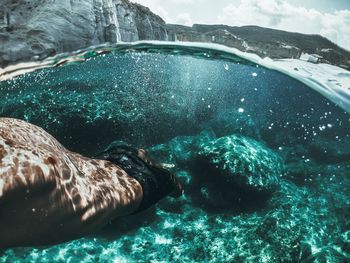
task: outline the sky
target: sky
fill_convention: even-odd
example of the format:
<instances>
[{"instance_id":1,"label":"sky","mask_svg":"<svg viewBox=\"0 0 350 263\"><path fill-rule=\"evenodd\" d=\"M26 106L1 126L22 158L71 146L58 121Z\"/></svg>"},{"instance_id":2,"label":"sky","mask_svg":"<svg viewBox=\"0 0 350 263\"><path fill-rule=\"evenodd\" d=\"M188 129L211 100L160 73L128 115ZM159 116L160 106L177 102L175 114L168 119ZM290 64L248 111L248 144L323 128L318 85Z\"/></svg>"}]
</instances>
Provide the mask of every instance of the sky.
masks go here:
<instances>
[{"instance_id":1,"label":"sky","mask_svg":"<svg viewBox=\"0 0 350 263\"><path fill-rule=\"evenodd\" d=\"M131 0L148 7L155 13L162 17L168 23L173 23L191 26L193 23L214 24L224 24L232 26L255 25L295 32L310 34L320 34L350 51L350 0Z\"/></svg>"}]
</instances>

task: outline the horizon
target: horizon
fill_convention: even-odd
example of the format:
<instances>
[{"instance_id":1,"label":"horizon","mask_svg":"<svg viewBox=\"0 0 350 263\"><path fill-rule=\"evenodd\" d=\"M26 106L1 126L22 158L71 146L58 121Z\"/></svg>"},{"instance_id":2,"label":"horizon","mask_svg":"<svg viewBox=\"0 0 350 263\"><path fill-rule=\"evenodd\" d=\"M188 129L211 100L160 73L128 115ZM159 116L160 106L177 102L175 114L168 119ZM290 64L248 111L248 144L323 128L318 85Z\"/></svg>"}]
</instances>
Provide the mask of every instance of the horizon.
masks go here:
<instances>
[{"instance_id":1,"label":"horizon","mask_svg":"<svg viewBox=\"0 0 350 263\"><path fill-rule=\"evenodd\" d=\"M166 23L187 26L191 27L195 24L218 25L225 25L233 27L250 26L255 26L289 32L311 35L321 35L345 50L350 51L350 2L345 0L328 1L324 0L261 0L222 0L213 2L209 0L169 0L165 1L157 0L131 0L134 2L146 6L154 13L161 17Z\"/></svg>"}]
</instances>

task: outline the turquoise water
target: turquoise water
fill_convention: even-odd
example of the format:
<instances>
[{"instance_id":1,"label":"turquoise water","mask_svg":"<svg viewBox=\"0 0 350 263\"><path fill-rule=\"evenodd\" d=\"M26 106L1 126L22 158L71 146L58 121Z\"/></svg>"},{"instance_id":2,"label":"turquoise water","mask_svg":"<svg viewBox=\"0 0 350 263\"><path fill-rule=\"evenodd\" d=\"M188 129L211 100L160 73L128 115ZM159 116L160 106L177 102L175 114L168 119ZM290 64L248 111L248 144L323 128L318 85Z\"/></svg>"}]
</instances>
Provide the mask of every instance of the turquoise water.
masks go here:
<instances>
[{"instance_id":1,"label":"turquoise water","mask_svg":"<svg viewBox=\"0 0 350 263\"><path fill-rule=\"evenodd\" d=\"M143 45L142 48L106 48L109 52L102 53L100 49L92 50L80 56L80 62L72 62L60 67L50 67L0 82L0 116L20 118L44 128L69 149L91 157L104 149L113 141L122 140L140 148L146 148L155 160L171 165L184 186L184 196L176 200L166 198L154 207L140 214L115 220L99 232L83 238L54 246L42 248L18 248L2 251L0 262L255 262L350 262L350 114L329 99L297 80L219 50L204 50L197 47L174 47Z\"/></svg>"}]
</instances>

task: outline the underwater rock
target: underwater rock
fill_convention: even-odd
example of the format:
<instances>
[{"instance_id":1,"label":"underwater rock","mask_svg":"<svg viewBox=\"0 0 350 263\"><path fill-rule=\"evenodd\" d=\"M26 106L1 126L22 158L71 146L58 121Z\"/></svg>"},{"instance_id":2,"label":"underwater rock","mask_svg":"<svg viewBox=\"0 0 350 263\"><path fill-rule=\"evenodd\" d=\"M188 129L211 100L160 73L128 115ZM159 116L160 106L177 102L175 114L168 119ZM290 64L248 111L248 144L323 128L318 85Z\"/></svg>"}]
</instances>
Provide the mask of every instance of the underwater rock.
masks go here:
<instances>
[{"instance_id":1,"label":"underwater rock","mask_svg":"<svg viewBox=\"0 0 350 263\"><path fill-rule=\"evenodd\" d=\"M304 188L299 188L291 183L286 182L282 182L280 186L280 190L274 194L266 207L264 212L256 228L255 233L261 242L270 245L267 252L273 260L270 262L343 262L336 260L337 248L335 244L328 243L330 238L336 238L340 236L340 231L335 227L340 223L336 217L329 218L333 213L331 205L326 198L320 198L317 193L313 194Z\"/></svg>"},{"instance_id":2,"label":"underwater rock","mask_svg":"<svg viewBox=\"0 0 350 263\"><path fill-rule=\"evenodd\" d=\"M251 138L238 135L231 135L207 142L202 144L199 150L196 163L193 167L195 172L193 172L195 189L199 189L201 198L200 202L204 201L214 209L227 208L255 209L262 206L271 194L278 188L281 177L283 173L283 166L282 159L277 154L267 147Z\"/></svg>"},{"instance_id":3,"label":"underwater rock","mask_svg":"<svg viewBox=\"0 0 350 263\"><path fill-rule=\"evenodd\" d=\"M346 249L349 245L347 235L350 224L349 215L350 217L350 202L348 198L344 193L345 189L349 187L350 181L347 177L346 171L341 168L336 172L337 176L331 177L327 176L327 172L314 180L312 188L306 187L298 187L287 181L282 181L280 187L279 191L274 193L265 209L263 217L257 230L257 234L272 247L277 247L280 249L274 249L273 253L275 258L280 262L348 262L349 255Z\"/></svg>"},{"instance_id":4,"label":"underwater rock","mask_svg":"<svg viewBox=\"0 0 350 263\"><path fill-rule=\"evenodd\" d=\"M149 156L159 163L170 164L182 183L186 194L188 194L194 203L209 211L215 212L224 209L224 210L237 211L255 209L262 206L268 198L278 187L280 181L280 177L283 173L283 165L282 160L275 152L251 138L238 135L233 135L224 137L217 139L214 133L209 129L196 136L179 136L164 144L157 145L147 149Z\"/></svg>"},{"instance_id":5,"label":"underwater rock","mask_svg":"<svg viewBox=\"0 0 350 263\"><path fill-rule=\"evenodd\" d=\"M154 146L147 149L150 156L158 162L163 163L171 163L175 167L179 166L184 167L191 167L199 162L206 163L205 169L209 168L217 171L224 178L234 176L229 180L240 186L249 186L259 191L272 191L278 186L279 178L283 172L283 166L281 157L269 148L251 138L239 135L234 135L223 137L217 139L215 134L210 130L206 130L196 136L180 136L173 139L167 143Z\"/></svg>"},{"instance_id":6,"label":"underwater rock","mask_svg":"<svg viewBox=\"0 0 350 263\"><path fill-rule=\"evenodd\" d=\"M219 172L220 176L227 177L228 181L243 187L250 187L258 191L264 191L271 192L279 185L279 178L283 172L283 168L282 159L273 151L265 146L261 143L250 138L238 135L230 135L202 145L199 153L200 159L207 160L211 170Z\"/></svg>"},{"instance_id":7,"label":"underwater rock","mask_svg":"<svg viewBox=\"0 0 350 263\"><path fill-rule=\"evenodd\" d=\"M31 1L15 1L5 0L0 3L0 21L5 20L5 24L0 22L0 68L12 63L23 61L35 60L60 53L72 51L107 42L147 40L167 40L167 33L165 27L165 22L146 7L124 0L99 0L77 1L64 0L60 1L35 0Z\"/></svg>"}]
</instances>

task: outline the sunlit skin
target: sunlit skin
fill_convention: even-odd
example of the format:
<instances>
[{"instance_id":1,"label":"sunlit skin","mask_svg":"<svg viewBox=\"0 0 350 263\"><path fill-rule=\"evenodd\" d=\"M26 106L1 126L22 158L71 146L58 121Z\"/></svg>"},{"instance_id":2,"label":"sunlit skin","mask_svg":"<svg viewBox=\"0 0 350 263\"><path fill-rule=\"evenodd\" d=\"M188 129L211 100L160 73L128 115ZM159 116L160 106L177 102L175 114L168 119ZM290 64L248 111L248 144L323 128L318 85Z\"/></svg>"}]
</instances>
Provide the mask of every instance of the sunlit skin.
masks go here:
<instances>
[{"instance_id":1,"label":"sunlit skin","mask_svg":"<svg viewBox=\"0 0 350 263\"><path fill-rule=\"evenodd\" d=\"M143 189L140 183L129 175L119 166L106 160L88 158L68 150L61 145L56 139L39 127L20 120L0 117L0 247L48 245L76 238L99 229L115 218L137 212L144 197ZM172 174L170 179L173 184L173 192L166 193L178 196L182 193L181 186ZM146 155L145 150L138 150L138 157L148 164L153 165Z\"/></svg>"}]
</instances>

